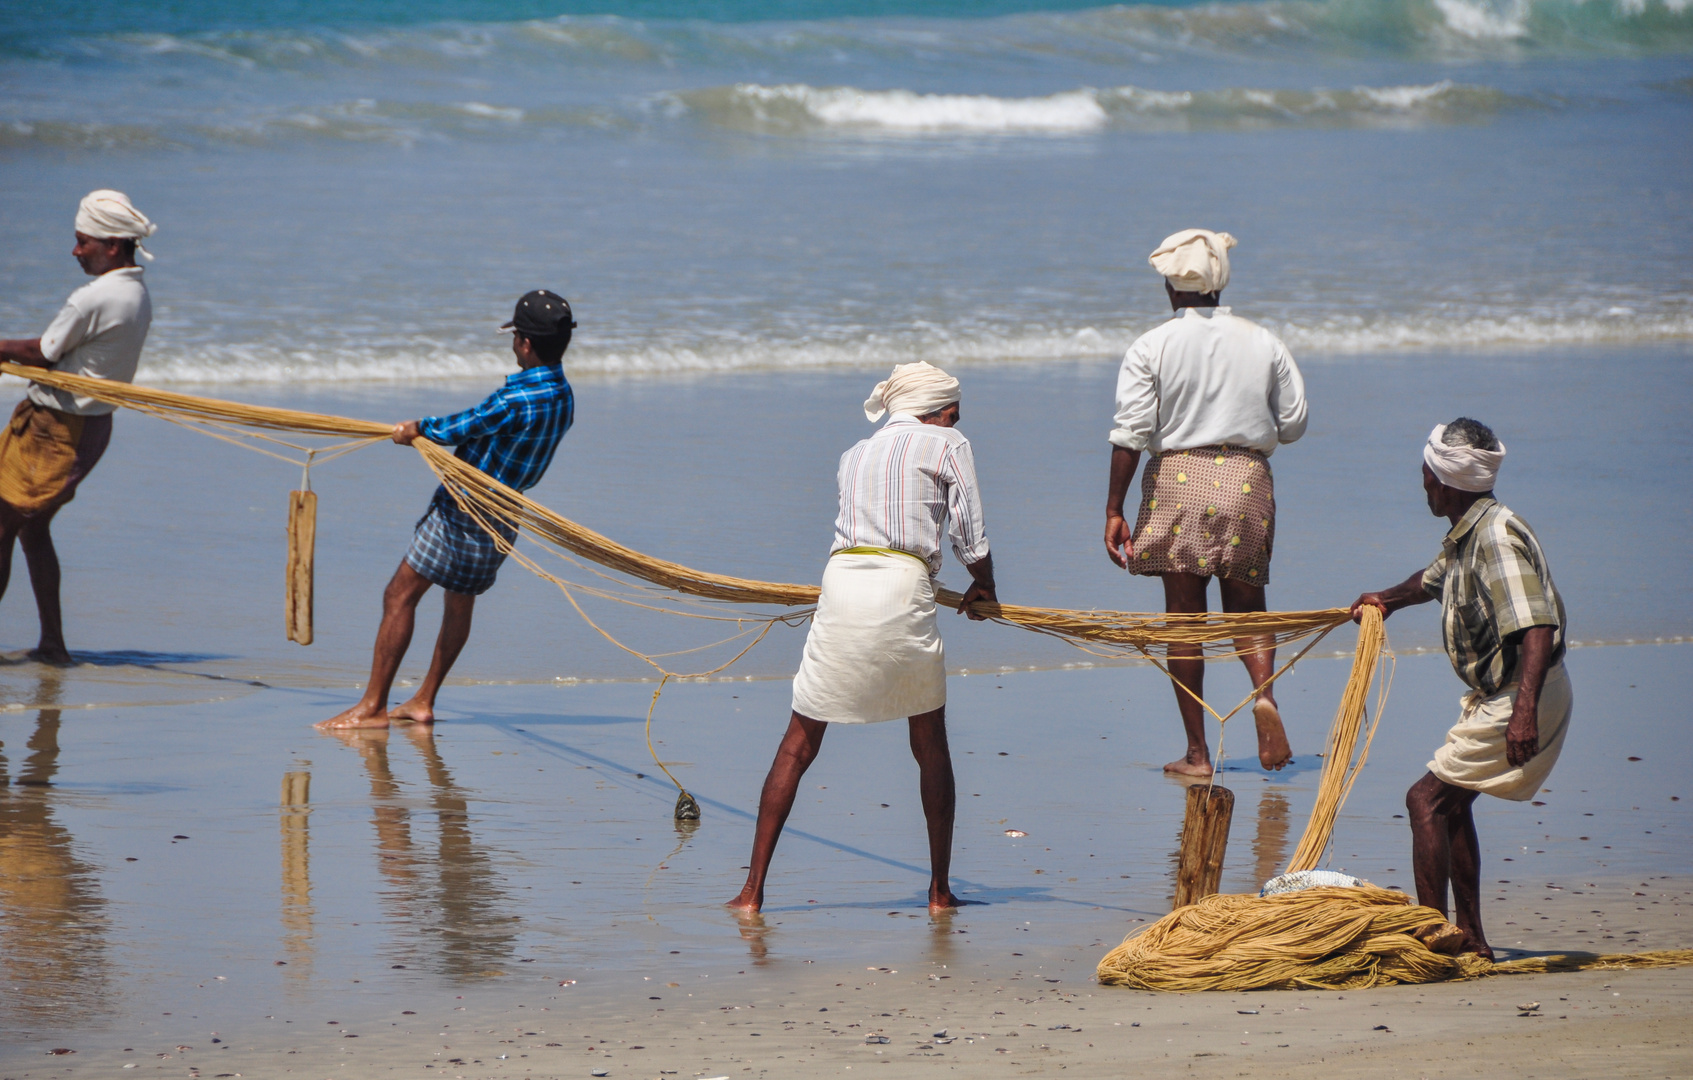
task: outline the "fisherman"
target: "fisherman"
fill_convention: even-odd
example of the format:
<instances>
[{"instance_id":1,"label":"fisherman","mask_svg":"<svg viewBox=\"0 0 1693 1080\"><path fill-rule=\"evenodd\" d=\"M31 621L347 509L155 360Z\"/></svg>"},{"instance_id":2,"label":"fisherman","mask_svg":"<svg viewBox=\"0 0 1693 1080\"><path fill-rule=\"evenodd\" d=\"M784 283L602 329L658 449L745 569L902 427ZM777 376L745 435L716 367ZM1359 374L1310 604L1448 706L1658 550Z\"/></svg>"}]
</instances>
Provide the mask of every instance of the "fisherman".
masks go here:
<instances>
[{"instance_id":1,"label":"fisherman","mask_svg":"<svg viewBox=\"0 0 1693 1080\"><path fill-rule=\"evenodd\" d=\"M978 621L985 617L971 608L976 601L998 602L970 442L955 428L960 418L959 381L925 362L897 365L863 405L866 418L873 422L888 414L887 424L843 454L838 471L839 508L832 551L822 578L821 593L794 685L791 717L761 794L749 873L742 891L727 906L750 914L761 909L769 864L803 776L816 757L828 725L873 723L909 717L909 742L920 771L921 800L927 824L932 874L927 900L932 913L959 906L948 881L956 796L945 722L946 680L943 643L937 633L934 578L940 568L942 527L950 534L953 552L974 579L957 610Z\"/></svg>"},{"instance_id":2,"label":"fisherman","mask_svg":"<svg viewBox=\"0 0 1693 1080\"><path fill-rule=\"evenodd\" d=\"M1269 460L1277 445L1297 441L1307 429L1307 408L1302 377L1290 353L1276 335L1220 306L1220 293L1229 282L1232 235L1191 228L1169 236L1148 258L1165 280L1165 290L1176 317L1141 336L1128 350L1119 373L1104 539L1109 558L1133 574L1162 577L1167 613L1205 613L1209 579L1217 577L1224 612L1264 612L1275 526L1274 486ZM1168 663L1187 740L1185 756L1164 766L1165 772L1202 778L1212 774L1202 708L1204 663L1199 645L1170 645ZM1234 642L1257 692L1253 707L1260 763L1266 770L1279 770L1293 758L1271 684L1275 653L1273 642L1245 636ZM1142 499L1132 534L1122 511L1142 453L1152 453L1144 474Z\"/></svg>"},{"instance_id":3,"label":"fisherman","mask_svg":"<svg viewBox=\"0 0 1693 1080\"><path fill-rule=\"evenodd\" d=\"M1541 546L1531 527L1495 498L1493 488L1506 449L1487 425L1462 417L1433 429L1423 450L1422 482L1431 513L1452 522L1436 560L1389 590L1361 595L1351 608L1355 620L1366 604L1385 613L1434 600L1441 601L1443 641L1458 677L1472 689L1461 700L1460 718L1407 796L1418 903L1446 914L1449 882L1464 949L1492 958L1483 930L1479 903L1481 858L1472 807L1480 792L1515 801L1530 800L1550 774L1564 743L1574 699L1564 664L1566 616Z\"/></svg>"},{"instance_id":4,"label":"fisherman","mask_svg":"<svg viewBox=\"0 0 1693 1080\"><path fill-rule=\"evenodd\" d=\"M437 693L468 638L476 597L491 587L517 533L501 525L498 539L464 511L444 485L438 487L425 515L417 523L411 545L385 591L383 618L376 638L371 675L363 697L353 707L315 726L322 728L383 728L395 720L432 724ZM512 335L511 347L520 369L482 403L459 413L395 424L390 438L397 444L410 445L419 437L456 448L455 456L518 492L538 484L574 418L574 396L561 365L576 324L567 300L544 289L525 294L517 303L512 319L499 329ZM387 695L412 637L417 604L433 583L444 589L443 620L427 675L411 699L390 709Z\"/></svg>"},{"instance_id":5,"label":"fisherman","mask_svg":"<svg viewBox=\"0 0 1693 1080\"><path fill-rule=\"evenodd\" d=\"M110 443L113 405L32 382L0 436L0 597L9 581L15 540L21 542L38 609L40 639L30 658L65 665L73 661L63 641L59 564L50 529L53 518L97 464ZM154 258L141 244L157 227L120 192L102 189L84 196L75 218L73 257L93 280L74 291L41 338L0 341L0 360L93 378L133 382L151 319L150 297L135 257Z\"/></svg>"}]
</instances>

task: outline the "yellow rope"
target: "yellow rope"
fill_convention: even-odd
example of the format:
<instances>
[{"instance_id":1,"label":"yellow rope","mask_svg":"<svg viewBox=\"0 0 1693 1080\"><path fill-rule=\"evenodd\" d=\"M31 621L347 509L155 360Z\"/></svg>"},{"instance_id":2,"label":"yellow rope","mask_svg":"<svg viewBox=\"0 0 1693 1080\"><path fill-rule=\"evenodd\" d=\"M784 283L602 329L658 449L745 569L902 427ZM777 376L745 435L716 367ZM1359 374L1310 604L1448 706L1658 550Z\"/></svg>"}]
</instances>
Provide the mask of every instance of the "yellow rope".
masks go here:
<instances>
[{"instance_id":1,"label":"yellow rope","mask_svg":"<svg viewBox=\"0 0 1693 1080\"><path fill-rule=\"evenodd\" d=\"M627 646L597 624L576 600L577 591L667 612L603 590L590 590L549 573L507 541L505 534L520 531L547 545L666 590L709 601L810 609L820 594L816 585L773 583L710 573L640 553L558 514L469 465L439 445L420 438L412 444L457 503L526 568L555 584L582 618L613 645L651 665L665 680L690 676L669 670L653 656ZM1097 655L1141 654L1158 663L1151 653L1174 646L1198 646L1214 658L1254 652L1327 633L1350 619L1348 610L1183 614L1051 609L977 601L972 609L989 619L1058 638ZM0 371L191 426L227 440L230 427L341 437L353 441L316 451L269 436L257 437L307 453L348 452L388 436L392 425L214 399L5 363ZM1318 859L1358 766L1350 761L1369 686L1384 641L1378 616L1366 619L1357 658L1331 736L1317 808L1298 857ZM753 642L726 663L691 676L711 675L738 661L777 622L795 622L810 616L809 609L774 616L734 615L727 619L762 626ZM950 590L938 589L937 603L955 607L963 598ZM1224 723L1248 703L1250 697L1225 716L1204 705ZM1292 660L1274 674L1279 679L1292 665Z\"/></svg>"},{"instance_id":2,"label":"yellow rope","mask_svg":"<svg viewBox=\"0 0 1693 1080\"><path fill-rule=\"evenodd\" d=\"M1495 964L1475 954L1451 955L1431 950L1424 942L1449 926L1436 910L1414 905L1405 893L1369 886L1348 888L1316 888L1271 896L1211 895L1171 913L1126 940L1102 959L1096 973L1101 984L1173 992L1285 989L1361 989L1400 983L1424 983L1502 974L1525 974L1607 968L1693 965L1693 950L1601 955L1573 954L1525 958Z\"/></svg>"}]
</instances>

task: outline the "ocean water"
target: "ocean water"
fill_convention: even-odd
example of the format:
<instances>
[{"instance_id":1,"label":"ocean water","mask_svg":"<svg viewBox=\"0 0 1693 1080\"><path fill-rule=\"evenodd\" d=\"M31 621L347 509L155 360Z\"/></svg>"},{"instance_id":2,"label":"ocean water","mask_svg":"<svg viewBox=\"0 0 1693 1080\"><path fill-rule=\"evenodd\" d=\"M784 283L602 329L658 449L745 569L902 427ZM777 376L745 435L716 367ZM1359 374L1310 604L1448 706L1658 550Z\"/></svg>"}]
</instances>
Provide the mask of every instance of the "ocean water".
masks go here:
<instances>
[{"instance_id":1,"label":"ocean water","mask_svg":"<svg viewBox=\"0 0 1693 1080\"><path fill-rule=\"evenodd\" d=\"M499 370L502 343L489 332L519 292L545 284L572 298L582 323L573 370L618 374L826 368L924 358L950 364L1110 357L1161 316L1162 294L1144 256L1169 231L1199 223L1239 237L1229 301L1282 334L1300 355L1685 342L1693 338L1689 177L1693 175L1693 9L1683 0L1326 0L1130 5L831 3L487 3L10 6L0 25L0 322L12 336L38 331L80 276L65 252L76 198L95 185L126 189L161 226L150 276L157 314L143 378L163 382L431 381Z\"/></svg>"}]
</instances>

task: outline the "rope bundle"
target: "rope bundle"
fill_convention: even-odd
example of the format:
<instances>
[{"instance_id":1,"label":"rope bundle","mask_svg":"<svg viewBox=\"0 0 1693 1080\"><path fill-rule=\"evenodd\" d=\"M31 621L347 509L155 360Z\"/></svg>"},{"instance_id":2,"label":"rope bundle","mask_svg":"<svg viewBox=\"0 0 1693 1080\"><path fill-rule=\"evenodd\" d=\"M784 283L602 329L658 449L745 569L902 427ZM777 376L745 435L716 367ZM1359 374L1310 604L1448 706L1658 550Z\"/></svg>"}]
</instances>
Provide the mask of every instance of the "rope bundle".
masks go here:
<instances>
[{"instance_id":1,"label":"rope bundle","mask_svg":"<svg viewBox=\"0 0 1693 1080\"><path fill-rule=\"evenodd\" d=\"M1101 960L1096 973L1101 984L1170 992L1241 991L1276 989L1364 989L1401 983L1426 983L1501 974L1528 974L1609 968L1693 965L1693 949L1631 954L1566 954L1493 963L1474 953L1454 955L1433 951L1423 942L1449 926L1438 910L1414 905L1404 893L1370 886L1311 889L1268 896L1217 894L1176 910L1123 942Z\"/></svg>"}]
</instances>

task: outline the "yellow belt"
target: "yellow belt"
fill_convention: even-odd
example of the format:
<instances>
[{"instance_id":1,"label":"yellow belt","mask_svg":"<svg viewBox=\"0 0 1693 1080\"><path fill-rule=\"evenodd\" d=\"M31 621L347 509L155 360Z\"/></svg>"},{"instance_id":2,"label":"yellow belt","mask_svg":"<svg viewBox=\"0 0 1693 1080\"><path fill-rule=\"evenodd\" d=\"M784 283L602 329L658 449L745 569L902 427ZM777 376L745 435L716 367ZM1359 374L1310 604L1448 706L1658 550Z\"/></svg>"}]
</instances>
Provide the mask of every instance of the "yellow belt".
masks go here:
<instances>
[{"instance_id":1,"label":"yellow belt","mask_svg":"<svg viewBox=\"0 0 1693 1080\"><path fill-rule=\"evenodd\" d=\"M909 552L890 548L871 546L857 546L831 552L831 557L838 555L848 555L871 554L901 556L918 561L927 569L929 565L926 559Z\"/></svg>"}]
</instances>

